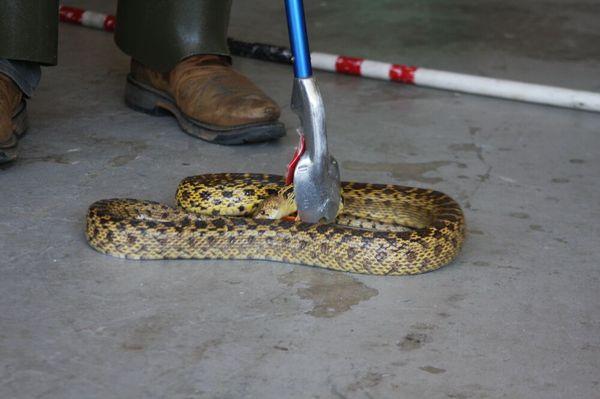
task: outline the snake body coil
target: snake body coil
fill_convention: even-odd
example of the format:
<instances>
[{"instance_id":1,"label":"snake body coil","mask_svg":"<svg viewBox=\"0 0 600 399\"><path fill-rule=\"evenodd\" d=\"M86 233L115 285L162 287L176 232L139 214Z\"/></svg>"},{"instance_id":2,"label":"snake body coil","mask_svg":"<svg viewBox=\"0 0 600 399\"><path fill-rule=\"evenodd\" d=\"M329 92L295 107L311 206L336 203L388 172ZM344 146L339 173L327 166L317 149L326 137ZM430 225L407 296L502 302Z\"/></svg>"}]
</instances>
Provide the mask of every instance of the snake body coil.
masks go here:
<instances>
[{"instance_id":1,"label":"snake body coil","mask_svg":"<svg viewBox=\"0 0 600 399\"><path fill-rule=\"evenodd\" d=\"M344 207L337 224L311 224L286 220L252 219L250 215L263 200L278 193L285 185L282 176L250 174L210 174L185 178L179 185L176 197L180 210L156 202L127 199L100 200L91 205L88 212L86 235L91 246L102 253L132 259L250 259L279 261L321 267L335 270L376 275L396 275L417 274L437 269L454 259L458 253L464 240L465 225L462 210L454 200L440 192L412 187L342 182Z\"/></svg>"}]
</instances>

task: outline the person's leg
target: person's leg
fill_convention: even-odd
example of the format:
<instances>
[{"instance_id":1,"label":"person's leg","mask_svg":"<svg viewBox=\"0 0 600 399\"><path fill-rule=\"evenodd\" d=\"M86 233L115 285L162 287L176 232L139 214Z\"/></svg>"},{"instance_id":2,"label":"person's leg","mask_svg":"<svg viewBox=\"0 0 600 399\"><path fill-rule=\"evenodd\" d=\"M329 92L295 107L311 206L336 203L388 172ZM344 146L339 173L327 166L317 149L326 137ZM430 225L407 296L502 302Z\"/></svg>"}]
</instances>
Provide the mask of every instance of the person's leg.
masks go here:
<instances>
[{"instance_id":1,"label":"person's leg","mask_svg":"<svg viewBox=\"0 0 600 399\"><path fill-rule=\"evenodd\" d=\"M17 61L5 59L0 59L0 164L12 161L17 158L18 151L17 147L19 138L27 130L27 115L25 98L30 96L37 85L41 75L39 64L23 61Z\"/></svg>"},{"instance_id":2,"label":"person's leg","mask_svg":"<svg viewBox=\"0 0 600 399\"><path fill-rule=\"evenodd\" d=\"M179 61L192 55L203 54L229 55L226 39L231 4L231 0L121 0L118 4L115 40L121 50L143 64L159 72L166 73L173 69Z\"/></svg>"},{"instance_id":3,"label":"person's leg","mask_svg":"<svg viewBox=\"0 0 600 399\"><path fill-rule=\"evenodd\" d=\"M6 0L0 2L0 163L12 161L16 158L18 138L25 132L27 123L25 98L30 97L39 82L41 74L40 65L56 65L56 58L58 19L58 1L54 0L41 2L36 0Z\"/></svg>"},{"instance_id":4,"label":"person's leg","mask_svg":"<svg viewBox=\"0 0 600 399\"><path fill-rule=\"evenodd\" d=\"M55 65L57 60L58 5L58 0L2 0L0 4L0 58L32 62L47 65Z\"/></svg>"},{"instance_id":5,"label":"person's leg","mask_svg":"<svg viewBox=\"0 0 600 399\"><path fill-rule=\"evenodd\" d=\"M205 140L225 144L237 144L275 139L285 134L284 126L278 121L280 110L278 106L247 78L234 70L231 66L226 40L231 0L119 0L115 41L124 52L132 57L131 72L128 78L125 102L133 108L152 114L163 114L167 111L177 117L181 127L188 133Z\"/></svg>"}]
</instances>

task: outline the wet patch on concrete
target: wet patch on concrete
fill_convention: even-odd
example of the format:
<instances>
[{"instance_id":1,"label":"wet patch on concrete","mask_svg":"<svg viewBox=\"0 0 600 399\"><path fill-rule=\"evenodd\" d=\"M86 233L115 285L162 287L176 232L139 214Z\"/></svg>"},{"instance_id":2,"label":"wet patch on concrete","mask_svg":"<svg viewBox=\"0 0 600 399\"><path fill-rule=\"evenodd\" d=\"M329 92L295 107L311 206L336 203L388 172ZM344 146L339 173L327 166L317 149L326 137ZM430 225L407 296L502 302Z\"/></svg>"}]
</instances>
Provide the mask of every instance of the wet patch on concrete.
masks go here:
<instances>
[{"instance_id":1,"label":"wet patch on concrete","mask_svg":"<svg viewBox=\"0 0 600 399\"><path fill-rule=\"evenodd\" d=\"M527 219L531 216L530 215L524 212L512 212L508 214L510 215L508 216L519 219Z\"/></svg>"},{"instance_id":2,"label":"wet patch on concrete","mask_svg":"<svg viewBox=\"0 0 600 399\"><path fill-rule=\"evenodd\" d=\"M416 330L427 331L435 329L437 326L432 324L420 322L418 323L416 323L410 326L410 328Z\"/></svg>"},{"instance_id":3,"label":"wet patch on concrete","mask_svg":"<svg viewBox=\"0 0 600 399\"><path fill-rule=\"evenodd\" d=\"M212 339L205 342L195 347L194 348L191 353L192 360L196 363L204 359L206 355L206 352L212 348L217 347L222 344L223 340L219 338L220 339Z\"/></svg>"},{"instance_id":4,"label":"wet patch on concrete","mask_svg":"<svg viewBox=\"0 0 600 399\"><path fill-rule=\"evenodd\" d=\"M311 300L314 308L306 313L315 317L326 318L330 318L335 317L351 309L354 305L367 300L379 294L378 290L369 287L347 274L336 272L330 272L306 268L299 268L278 277L278 281L290 287L300 286L296 289L296 295L303 299Z\"/></svg>"},{"instance_id":5,"label":"wet patch on concrete","mask_svg":"<svg viewBox=\"0 0 600 399\"><path fill-rule=\"evenodd\" d=\"M467 384L463 386L458 386L450 391L445 393L445 397L451 399L467 399L484 398L499 397L498 393L485 388L478 384Z\"/></svg>"},{"instance_id":6,"label":"wet patch on concrete","mask_svg":"<svg viewBox=\"0 0 600 399\"><path fill-rule=\"evenodd\" d=\"M471 135L475 135L481 131L481 127L469 126L469 134Z\"/></svg>"},{"instance_id":7,"label":"wet patch on concrete","mask_svg":"<svg viewBox=\"0 0 600 399\"><path fill-rule=\"evenodd\" d=\"M480 183L483 183L489 180L491 175L491 172L492 168L490 167L489 166L485 174L478 174L477 177L479 179ZM485 162L481 156L480 159L483 162Z\"/></svg>"},{"instance_id":8,"label":"wet patch on concrete","mask_svg":"<svg viewBox=\"0 0 600 399\"><path fill-rule=\"evenodd\" d=\"M369 372L358 379L354 382L348 385L346 389L349 392L354 392L362 390L369 388L373 388L381 383L384 377L384 375L380 373L373 372Z\"/></svg>"},{"instance_id":9,"label":"wet patch on concrete","mask_svg":"<svg viewBox=\"0 0 600 399\"><path fill-rule=\"evenodd\" d=\"M430 184L438 183L444 180L439 177L433 177L425 176L428 172L436 171L438 168L452 164L456 164L456 162L446 161L439 161L419 163L387 163L383 162L377 163L372 163L353 161L346 161L342 163L343 167L351 171L372 172L389 172L393 178L402 181L415 181ZM459 166L465 164L458 164Z\"/></svg>"},{"instance_id":10,"label":"wet patch on concrete","mask_svg":"<svg viewBox=\"0 0 600 399\"><path fill-rule=\"evenodd\" d=\"M136 154L129 154L125 155L122 155L114 157L109 161L110 166L118 167L123 166L132 161L134 160L139 156Z\"/></svg>"},{"instance_id":11,"label":"wet patch on concrete","mask_svg":"<svg viewBox=\"0 0 600 399\"><path fill-rule=\"evenodd\" d=\"M410 350L417 349L421 347L426 343L432 342L432 339L430 335L437 327L437 325L429 323L421 322L410 325L410 332L400 341L395 344L402 350ZM448 314L439 315L443 317L448 317Z\"/></svg>"},{"instance_id":12,"label":"wet patch on concrete","mask_svg":"<svg viewBox=\"0 0 600 399\"><path fill-rule=\"evenodd\" d=\"M93 137L83 137L86 143L84 151L78 148L67 150L65 153L43 154L48 149L35 147L20 157L19 162L26 163L46 162L67 165L72 165L77 163L86 156L84 152L89 151L95 152L106 147L124 149L126 153L121 155L115 156L109 160L109 165L116 167L123 166L136 159L148 147L146 142L141 140L127 140L115 139L108 137ZM33 153L37 155L31 156L26 155Z\"/></svg>"},{"instance_id":13,"label":"wet patch on concrete","mask_svg":"<svg viewBox=\"0 0 600 399\"><path fill-rule=\"evenodd\" d=\"M491 263L484 261L475 261L471 263L475 266L483 267L491 265L489 264Z\"/></svg>"},{"instance_id":14,"label":"wet patch on concrete","mask_svg":"<svg viewBox=\"0 0 600 399\"><path fill-rule=\"evenodd\" d=\"M71 164L71 160L70 162L65 154L59 154L57 155L50 155L43 157L38 158L39 161L46 162L51 162L59 164Z\"/></svg>"},{"instance_id":15,"label":"wet patch on concrete","mask_svg":"<svg viewBox=\"0 0 600 399\"><path fill-rule=\"evenodd\" d=\"M420 348L426 344L432 342L432 338L427 334L420 332L411 332L404 337L401 341L396 344L401 350L406 351L410 351L415 350Z\"/></svg>"},{"instance_id":16,"label":"wet patch on concrete","mask_svg":"<svg viewBox=\"0 0 600 399\"><path fill-rule=\"evenodd\" d=\"M442 368L438 368L433 366L426 366L422 367L419 367L419 369L427 372L431 374L438 374L445 373L446 371L446 370Z\"/></svg>"},{"instance_id":17,"label":"wet patch on concrete","mask_svg":"<svg viewBox=\"0 0 600 399\"><path fill-rule=\"evenodd\" d=\"M544 231L542 225L532 224L529 226L530 230L535 231L543 232Z\"/></svg>"},{"instance_id":18,"label":"wet patch on concrete","mask_svg":"<svg viewBox=\"0 0 600 399\"><path fill-rule=\"evenodd\" d=\"M446 302L451 306L455 308L461 307L457 304L465 299L466 299L467 295L458 293L449 296L446 298Z\"/></svg>"},{"instance_id":19,"label":"wet patch on concrete","mask_svg":"<svg viewBox=\"0 0 600 399\"><path fill-rule=\"evenodd\" d=\"M471 152L477 155L478 159L482 161L484 161L482 153L482 147L479 146L473 143L460 143L456 144L452 144L448 146L449 151L460 152Z\"/></svg>"},{"instance_id":20,"label":"wet patch on concrete","mask_svg":"<svg viewBox=\"0 0 600 399\"><path fill-rule=\"evenodd\" d=\"M65 165L69 165L74 162L69 159L68 154L49 154L51 155L37 156L31 157L25 156L21 157L20 161L24 163L30 163L43 162L61 164Z\"/></svg>"},{"instance_id":21,"label":"wet patch on concrete","mask_svg":"<svg viewBox=\"0 0 600 399\"><path fill-rule=\"evenodd\" d=\"M170 327L170 321L158 315L154 315L138 321L128 329L127 336L121 345L121 348L127 351L143 351L145 349L159 338L165 329Z\"/></svg>"},{"instance_id":22,"label":"wet patch on concrete","mask_svg":"<svg viewBox=\"0 0 600 399\"><path fill-rule=\"evenodd\" d=\"M147 144L143 141L121 140L109 140L109 144L119 147L124 147L128 153L113 157L109 162L110 165L114 167L120 167L125 165L138 158L143 151L147 148ZM96 139L96 141L103 142L103 141ZM104 141L105 145L108 142Z\"/></svg>"}]
</instances>

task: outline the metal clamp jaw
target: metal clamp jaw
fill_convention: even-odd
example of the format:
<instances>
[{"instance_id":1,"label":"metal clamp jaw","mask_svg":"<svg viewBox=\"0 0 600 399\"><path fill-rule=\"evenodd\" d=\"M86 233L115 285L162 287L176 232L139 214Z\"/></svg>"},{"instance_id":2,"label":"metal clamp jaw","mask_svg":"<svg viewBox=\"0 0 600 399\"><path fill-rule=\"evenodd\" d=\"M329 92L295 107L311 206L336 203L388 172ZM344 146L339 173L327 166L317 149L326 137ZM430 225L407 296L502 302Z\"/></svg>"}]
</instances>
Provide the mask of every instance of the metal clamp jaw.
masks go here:
<instances>
[{"instance_id":1,"label":"metal clamp jaw","mask_svg":"<svg viewBox=\"0 0 600 399\"><path fill-rule=\"evenodd\" d=\"M290 41L294 58L294 79L291 108L299 116L301 124L300 134L304 136L306 148L295 168L293 179L296 203L299 217L302 221L311 223L326 222L334 222L341 202L339 166L328 152L325 119L325 114L323 101L315 79L312 75L312 69L302 0L284 0L286 11Z\"/></svg>"},{"instance_id":2,"label":"metal clamp jaw","mask_svg":"<svg viewBox=\"0 0 600 399\"><path fill-rule=\"evenodd\" d=\"M294 175L294 190L299 217L302 221L312 223L325 222L329 223L335 221L341 201L340 176L338 162L328 153L324 106L321 94L313 76L305 78L295 78L293 84L291 108L299 117L301 124L299 131L305 137L306 149L296 167Z\"/></svg>"}]
</instances>

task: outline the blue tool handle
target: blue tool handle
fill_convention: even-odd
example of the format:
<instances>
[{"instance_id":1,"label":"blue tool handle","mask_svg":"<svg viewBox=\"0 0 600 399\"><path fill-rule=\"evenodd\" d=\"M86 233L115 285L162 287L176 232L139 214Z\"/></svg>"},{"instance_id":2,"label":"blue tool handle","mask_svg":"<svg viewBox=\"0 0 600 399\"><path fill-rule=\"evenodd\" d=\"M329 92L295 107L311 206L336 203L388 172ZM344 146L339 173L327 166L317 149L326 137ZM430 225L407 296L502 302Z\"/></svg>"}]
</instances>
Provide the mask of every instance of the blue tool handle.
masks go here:
<instances>
[{"instance_id":1,"label":"blue tool handle","mask_svg":"<svg viewBox=\"0 0 600 399\"><path fill-rule=\"evenodd\" d=\"M303 0L284 0L285 4L288 26L289 38L294 60L293 64L294 74L295 78L307 78L312 76L312 69L305 20Z\"/></svg>"}]
</instances>

